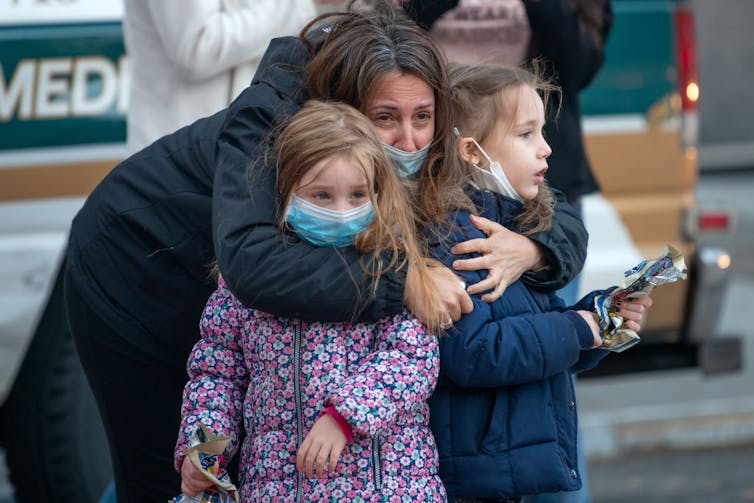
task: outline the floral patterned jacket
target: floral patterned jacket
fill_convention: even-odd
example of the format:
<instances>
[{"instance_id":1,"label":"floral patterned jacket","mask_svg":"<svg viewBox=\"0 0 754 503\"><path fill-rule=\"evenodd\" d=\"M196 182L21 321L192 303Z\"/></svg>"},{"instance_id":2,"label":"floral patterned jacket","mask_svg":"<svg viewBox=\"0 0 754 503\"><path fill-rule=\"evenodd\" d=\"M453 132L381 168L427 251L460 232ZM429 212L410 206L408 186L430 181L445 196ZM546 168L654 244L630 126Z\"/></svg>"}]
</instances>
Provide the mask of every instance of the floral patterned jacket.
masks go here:
<instances>
[{"instance_id":1,"label":"floral patterned jacket","mask_svg":"<svg viewBox=\"0 0 754 503\"><path fill-rule=\"evenodd\" d=\"M429 426L427 400L435 386L439 370L437 339L407 312L372 323L324 323L282 318L244 307L221 280L218 288L208 301L200 323L202 337L191 353L187 364L190 379L184 389L181 426L175 452L175 467L179 472L189 440L201 421L217 434L232 436L226 459L236 451L242 438L240 485L241 500L247 502L347 501L352 502L402 501L411 502L445 502L445 491L437 474L438 454ZM331 406L353 427L353 436L343 452L334 472L320 479L310 479L296 470L295 461L299 445L324 409Z\"/></svg>"}]
</instances>

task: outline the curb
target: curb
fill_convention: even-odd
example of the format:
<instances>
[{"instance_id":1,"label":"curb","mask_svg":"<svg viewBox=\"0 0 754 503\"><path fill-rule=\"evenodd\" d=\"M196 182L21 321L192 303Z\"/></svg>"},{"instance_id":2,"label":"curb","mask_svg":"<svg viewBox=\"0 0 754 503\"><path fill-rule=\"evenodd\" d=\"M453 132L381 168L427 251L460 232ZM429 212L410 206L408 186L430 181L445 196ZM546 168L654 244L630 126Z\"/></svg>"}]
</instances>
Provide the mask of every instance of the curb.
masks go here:
<instances>
[{"instance_id":1,"label":"curb","mask_svg":"<svg viewBox=\"0 0 754 503\"><path fill-rule=\"evenodd\" d=\"M754 443L754 397L739 400L732 406L730 401L710 400L674 405L671 412L668 406L653 406L631 407L609 412L585 413L580 419L585 456L590 459L609 458L638 451L721 447L739 444Z\"/></svg>"}]
</instances>

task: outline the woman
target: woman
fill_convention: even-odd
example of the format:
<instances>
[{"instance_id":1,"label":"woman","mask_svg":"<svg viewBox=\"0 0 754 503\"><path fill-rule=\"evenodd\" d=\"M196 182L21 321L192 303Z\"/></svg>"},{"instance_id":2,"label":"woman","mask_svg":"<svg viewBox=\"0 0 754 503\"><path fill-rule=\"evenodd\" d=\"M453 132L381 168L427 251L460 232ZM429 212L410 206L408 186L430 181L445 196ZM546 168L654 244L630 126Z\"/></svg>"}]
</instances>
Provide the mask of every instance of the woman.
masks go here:
<instances>
[{"instance_id":1,"label":"woman","mask_svg":"<svg viewBox=\"0 0 754 503\"><path fill-rule=\"evenodd\" d=\"M372 277L361 270L360 255L353 249L318 248L278 231L274 162L262 155L279 122L294 114L309 97L344 101L363 111L375 124L381 141L395 149L393 156L422 169L412 177L418 210L425 219L445 214L445 205L463 203L463 175L445 170L442 160L452 146L448 129L447 79L443 57L424 32L384 1L368 12L348 11L323 29L311 24L303 39L285 38L273 40L250 86L228 108L165 137L121 163L97 187L73 222L67 258L66 297L72 331L109 437L119 502L168 499L181 484L171 461L187 355L199 337L198 324L204 305L214 289L209 266L215 259L231 291L246 306L283 316L322 321L375 320L408 307L423 321L431 321L420 310L412 272L388 271L374 293L368 289ZM454 250L460 253L481 252L486 254L456 266L491 270L488 279L473 287L499 292L526 270L536 267L541 271L526 274L537 285L562 286L580 269L585 255L586 233L566 204L557 208L553 231L532 237L497 238L511 233L491 222L482 223L490 238L462 244ZM433 277L443 297L442 323L448 326L472 307L470 299L449 269L435 268ZM250 159L253 165L250 184L246 169Z\"/></svg>"}]
</instances>

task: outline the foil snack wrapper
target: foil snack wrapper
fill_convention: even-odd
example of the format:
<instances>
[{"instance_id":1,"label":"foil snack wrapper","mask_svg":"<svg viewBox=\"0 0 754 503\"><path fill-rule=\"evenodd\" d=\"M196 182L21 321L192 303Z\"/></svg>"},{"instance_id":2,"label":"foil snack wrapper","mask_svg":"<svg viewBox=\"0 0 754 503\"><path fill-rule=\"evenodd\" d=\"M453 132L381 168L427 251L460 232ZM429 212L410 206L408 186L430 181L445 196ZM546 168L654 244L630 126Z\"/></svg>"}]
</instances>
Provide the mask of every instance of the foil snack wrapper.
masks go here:
<instances>
[{"instance_id":1,"label":"foil snack wrapper","mask_svg":"<svg viewBox=\"0 0 754 503\"><path fill-rule=\"evenodd\" d=\"M663 250L663 255L655 259L644 260L633 268L624 273L625 279L620 286L608 289L594 298L594 307L599 316L603 342L602 348L615 352L624 351L639 342L640 338L638 334L624 325L623 318L617 314L618 308L615 303L624 299L645 297L649 295L655 287L682 279L686 279L686 267L683 255L676 249L669 245Z\"/></svg>"},{"instance_id":2,"label":"foil snack wrapper","mask_svg":"<svg viewBox=\"0 0 754 503\"><path fill-rule=\"evenodd\" d=\"M190 496L181 494L167 503L239 503L238 491L225 470L221 468L220 460L230 440L230 437L220 437L213 434L203 423L190 440L187 455L192 463L209 479L215 484L197 496Z\"/></svg>"}]
</instances>

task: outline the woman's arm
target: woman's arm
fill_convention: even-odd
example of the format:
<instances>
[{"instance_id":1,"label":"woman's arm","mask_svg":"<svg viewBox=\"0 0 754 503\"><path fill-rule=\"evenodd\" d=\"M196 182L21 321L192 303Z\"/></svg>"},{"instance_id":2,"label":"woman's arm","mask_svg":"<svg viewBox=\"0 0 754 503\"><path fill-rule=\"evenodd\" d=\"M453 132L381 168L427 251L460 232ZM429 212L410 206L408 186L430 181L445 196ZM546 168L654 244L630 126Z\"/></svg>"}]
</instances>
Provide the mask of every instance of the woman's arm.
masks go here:
<instances>
[{"instance_id":1,"label":"woman's arm","mask_svg":"<svg viewBox=\"0 0 754 503\"><path fill-rule=\"evenodd\" d=\"M460 386L495 386L519 384L541 379L568 369L579 359L581 349L589 349L595 345L596 323L579 313L573 311L536 313L522 307L537 301L521 282L514 284L505 297L491 304L484 302L478 294L472 296L474 311L460 319L446 337L441 339L441 372ZM434 244L430 252L444 264L456 259L450 250L453 241L478 237L480 233L472 225L466 213L458 213L452 224L459 229L449 242ZM481 280L486 271L463 271L462 276L470 284Z\"/></svg>"},{"instance_id":2,"label":"woman's arm","mask_svg":"<svg viewBox=\"0 0 754 503\"><path fill-rule=\"evenodd\" d=\"M227 120L218 142L213 191L213 229L216 255L221 272L231 290L245 305L281 316L323 321L374 320L402 311L406 270L390 271L381 276L376 294L371 294L372 277L362 271L361 256L351 247L336 249L315 247L289 233L282 233L278 225L275 158L268 156L262 146L273 128L295 113L308 97L302 87L302 73L310 58L302 43L296 39L289 37L274 40L262 61L254 81L229 108Z\"/></svg>"},{"instance_id":3,"label":"woman's arm","mask_svg":"<svg viewBox=\"0 0 754 503\"><path fill-rule=\"evenodd\" d=\"M545 290L557 290L571 281L582 269L586 256L588 234L582 221L572 206L567 203L560 191L552 190L556 197L556 203L551 230L526 236L508 230L499 223L484 217L497 218L497 213L483 213L482 218L471 216L471 222L484 234L477 238L457 243L451 248L455 255L480 254L469 258L460 257L452 262L452 267L459 271L483 270L487 272L479 281L469 284L469 293L487 292L483 298L486 302L492 302L500 297L508 286L521 277L530 286Z\"/></svg>"},{"instance_id":4,"label":"woman's arm","mask_svg":"<svg viewBox=\"0 0 754 503\"><path fill-rule=\"evenodd\" d=\"M389 424L393 423L397 415L408 411L418 404L426 401L434 390L439 372L438 347L438 338L427 332L423 325L406 312L380 321L375 329L378 338L373 353L368 356L357 372L347 379L325 399L325 407L333 407L352 426L354 434L375 435Z\"/></svg>"},{"instance_id":5,"label":"woman's arm","mask_svg":"<svg viewBox=\"0 0 754 503\"><path fill-rule=\"evenodd\" d=\"M544 262L548 265L544 269L527 271L522 278L524 282L533 287L543 290L556 290L568 284L582 269L586 258L588 238L588 233L584 224L577 211L567 202L563 192L550 188L556 197L556 201L550 230L527 236L537 243L544 254Z\"/></svg>"},{"instance_id":6,"label":"woman's arm","mask_svg":"<svg viewBox=\"0 0 754 503\"><path fill-rule=\"evenodd\" d=\"M232 437L228 446L226 459L230 459L238 447L238 441L241 437L243 402L250 380L245 364L241 345L242 331L247 329L245 321L237 319L238 314L247 312L222 283L209 299L200 322L201 339L196 343L188 359L187 367L189 379L184 388L179 435L174 458L175 468L180 472L191 439L201 423L205 424L215 435Z\"/></svg>"}]
</instances>

